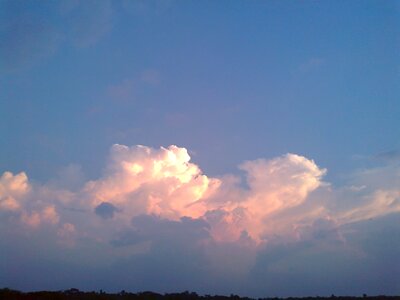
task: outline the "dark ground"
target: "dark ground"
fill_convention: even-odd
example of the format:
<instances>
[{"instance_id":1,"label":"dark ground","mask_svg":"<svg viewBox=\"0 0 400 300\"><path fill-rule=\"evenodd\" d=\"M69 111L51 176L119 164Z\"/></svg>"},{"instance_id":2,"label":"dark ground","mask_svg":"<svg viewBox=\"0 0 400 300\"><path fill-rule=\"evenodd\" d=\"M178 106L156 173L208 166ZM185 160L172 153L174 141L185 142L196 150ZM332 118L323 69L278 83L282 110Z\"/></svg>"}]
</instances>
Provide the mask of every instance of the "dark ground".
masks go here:
<instances>
[{"instance_id":1,"label":"dark ground","mask_svg":"<svg viewBox=\"0 0 400 300\"><path fill-rule=\"evenodd\" d=\"M98 292L83 292L76 289L72 289L64 291L58 291L22 292L5 288L0 290L0 300L17 300L21 299L28 300L40 300L44 299L59 300L88 300L93 299L100 300L100 299L104 300L108 299L113 300L139 300L143 299L156 300L209 300L213 299L218 300L226 300L230 299L239 300L249 300L252 298L240 297L236 295L227 296L209 295L200 296L195 293L188 292L168 294L161 294L150 292L130 293L123 291L116 294L109 294L102 291ZM260 298L258 299L273 300L285 299L288 300L317 300L321 299L348 300L356 300L361 299L366 300L400 300L400 296L371 296L363 295L362 297L332 296L330 297L307 297L297 298L293 297L289 298Z\"/></svg>"}]
</instances>

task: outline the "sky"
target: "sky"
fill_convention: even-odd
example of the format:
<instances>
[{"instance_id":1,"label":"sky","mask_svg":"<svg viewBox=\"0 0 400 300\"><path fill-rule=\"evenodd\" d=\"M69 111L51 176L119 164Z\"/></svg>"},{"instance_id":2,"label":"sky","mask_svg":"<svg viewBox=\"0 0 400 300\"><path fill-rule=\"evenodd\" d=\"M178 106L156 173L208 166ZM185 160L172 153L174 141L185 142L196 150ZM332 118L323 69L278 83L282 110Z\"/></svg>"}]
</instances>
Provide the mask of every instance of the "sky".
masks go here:
<instances>
[{"instance_id":1,"label":"sky","mask_svg":"<svg viewBox=\"0 0 400 300\"><path fill-rule=\"evenodd\" d=\"M131 0L10 1L0 0L0 286L24 290L57 290L75 287L83 290L179 292L187 290L205 294L236 294L253 297L287 296L400 294L400 71L400 1L149 1Z\"/></svg>"}]
</instances>

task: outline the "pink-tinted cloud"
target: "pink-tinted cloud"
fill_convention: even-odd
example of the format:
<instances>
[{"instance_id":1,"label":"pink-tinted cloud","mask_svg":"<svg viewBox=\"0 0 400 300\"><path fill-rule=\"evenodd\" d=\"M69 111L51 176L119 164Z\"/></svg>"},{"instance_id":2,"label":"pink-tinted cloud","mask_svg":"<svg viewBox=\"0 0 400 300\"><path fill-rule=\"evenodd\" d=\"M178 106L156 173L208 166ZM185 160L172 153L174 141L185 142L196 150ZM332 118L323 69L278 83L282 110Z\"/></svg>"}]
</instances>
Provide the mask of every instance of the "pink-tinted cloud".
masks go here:
<instances>
[{"instance_id":1,"label":"pink-tinted cloud","mask_svg":"<svg viewBox=\"0 0 400 300\"><path fill-rule=\"evenodd\" d=\"M28 182L28 178L24 172L14 175L10 172L4 172L0 179L0 210L6 210L13 211L20 210L21 206L20 202L25 195L29 192L31 187Z\"/></svg>"},{"instance_id":2,"label":"pink-tinted cloud","mask_svg":"<svg viewBox=\"0 0 400 300\"><path fill-rule=\"evenodd\" d=\"M113 145L102 177L85 182L79 167L69 167L67 172L60 172L59 177L45 184L31 183L25 173L13 174L6 171L0 178L0 245L6 252L6 260L21 260L15 252L22 245L35 245L35 260L46 261L40 254L48 251L58 261L68 260L85 268L104 268L105 272L94 272L98 276L106 276L111 271L123 288L130 286L131 281L140 282L146 276L154 277L154 272L147 274L145 270L157 270L159 282L170 276L170 270L178 268L174 281L183 284L169 287L183 288L188 274L198 274L188 285L201 289L201 282L219 282L218 288L235 286L244 282L251 287L253 282L257 283L255 289L263 286L251 277L260 274L271 281L292 269L299 272L305 268L316 268L314 257L322 257L320 263L339 272L346 270L346 260L361 262L372 250L364 246L363 240L357 241L357 228L361 226L364 233L370 231L370 219L383 220L396 224L389 215L398 215L400 196L398 166L372 169L354 174L348 185L338 188L322 180L326 171L308 158L294 154L288 154L268 160L262 159L245 162L239 166L245 182L237 175L229 174L216 178L204 175L199 166L191 161L187 149L177 146L159 147ZM329 264L330 252L342 263L338 266ZM48 283L49 277L42 277Z\"/></svg>"},{"instance_id":3,"label":"pink-tinted cloud","mask_svg":"<svg viewBox=\"0 0 400 300\"><path fill-rule=\"evenodd\" d=\"M109 202L122 210L121 214L125 214L129 219L139 214L155 214L166 218L175 219L183 216L198 217L204 214L206 208L203 201L198 201L208 197L218 188L219 180L208 177L202 174L198 166L192 163L186 149L173 146L166 148L154 149L143 146L128 147L121 145L114 145L111 150L111 159L107 173L104 177L98 180L88 182L85 187L85 191L90 198L93 206L96 206L103 202Z\"/></svg>"},{"instance_id":4,"label":"pink-tinted cloud","mask_svg":"<svg viewBox=\"0 0 400 300\"><path fill-rule=\"evenodd\" d=\"M239 242L247 237L260 244L267 243L277 236L285 237L289 239L298 239L304 236L303 232L318 220L327 220L338 227L347 224L400 211L399 200L399 189L395 187L376 188L362 194L358 189L334 189L322 180L326 170L317 166L314 161L295 154L289 154L269 160L261 159L245 162L238 167L245 172L246 188L239 178L229 174L216 179L202 173L200 167L190 161L190 157L186 149L172 145L166 148L162 147L157 149L139 145L130 147L116 144L111 149L109 161L103 177L73 186L83 186L80 190L70 191L61 184L62 178L52 181L50 185L31 186L25 173L15 175L6 171L0 179L0 210L16 213L23 224L37 229L42 223L58 227L58 232L65 232L73 226L75 234L91 235L104 241L117 231L131 224L132 218L142 215L153 215L166 219L178 221L181 217L201 218L209 224L210 236L217 242ZM79 181L84 179L79 172L69 172L64 179L70 181L74 173ZM373 180L363 173L356 185ZM340 204L341 198L353 199L344 205ZM80 216L70 212L82 211ZM95 228L104 228L97 234ZM370 170L369 176L377 173ZM66 234L57 234L61 239ZM380 177L384 170L379 170Z\"/></svg>"}]
</instances>

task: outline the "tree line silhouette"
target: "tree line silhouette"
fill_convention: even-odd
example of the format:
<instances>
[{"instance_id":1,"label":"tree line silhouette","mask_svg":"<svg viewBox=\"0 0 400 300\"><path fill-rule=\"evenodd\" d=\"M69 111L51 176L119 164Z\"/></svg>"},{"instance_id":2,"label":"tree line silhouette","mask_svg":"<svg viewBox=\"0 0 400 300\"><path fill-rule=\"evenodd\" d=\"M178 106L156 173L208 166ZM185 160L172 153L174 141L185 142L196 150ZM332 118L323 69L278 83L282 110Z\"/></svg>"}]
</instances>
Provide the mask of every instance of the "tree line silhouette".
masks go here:
<instances>
[{"instance_id":1,"label":"tree line silhouette","mask_svg":"<svg viewBox=\"0 0 400 300\"><path fill-rule=\"evenodd\" d=\"M107 293L101 290L98 292L94 291L90 292L86 292L73 288L63 291L49 291L23 292L6 288L0 289L0 300L48 300L89 300L93 299L98 300L253 300L253 298L243 297L236 295L225 296L215 295L205 295L201 296L194 292L190 292L186 291L181 293L173 293L161 294L149 291L136 293L125 292L124 290L118 293ZM318 300L322 299L337 300L356 300L360 299L377 300L400 300L400 296L368 296L364 293L362 297L346 296L337 296L333 295L329 297L298 297L280 298L276 297L272 298L258 298L258 300L278 300L282 299L289 300Z\"/></svg>"}]
</instances>

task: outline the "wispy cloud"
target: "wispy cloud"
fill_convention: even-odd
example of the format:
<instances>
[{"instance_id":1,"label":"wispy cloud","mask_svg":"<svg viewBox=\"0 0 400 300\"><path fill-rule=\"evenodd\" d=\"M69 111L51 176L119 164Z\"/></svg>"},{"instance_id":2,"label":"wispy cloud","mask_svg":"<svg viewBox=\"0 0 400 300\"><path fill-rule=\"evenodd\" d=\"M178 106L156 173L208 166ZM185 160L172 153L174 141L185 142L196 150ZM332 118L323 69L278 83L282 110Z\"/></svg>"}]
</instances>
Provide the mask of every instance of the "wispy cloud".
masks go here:
<instances>
[{"instance_id":1,"label":"wispy cloud","mask_svg":"<svg viewBox=\"0 0 400 300\"><path fill-rule=\"evenodd\" d=\"M60 3L62 15L65 19L67 29L66 34L73 42L77 47L88 47L95 44L109 32L111 31L113 24L113 11L112 2L108 0L97 1L85 0L77 1L66 1Z\"/></svg>"},{"instance_id":2,"label":"wispy cloud","mask_svg":"<svg viewBox=\"0 0 400 300\"><path fill-rule=\"evenodd\" d=\"M326 64L326 60L324 58L318 57L312 57L299 65L297 71L301 73L311 72L311 71L319 69L321 67L325 64Z\"/></svg>"},{"instance_id":3,"label":"wispy cloud","mask_svg":"<svg viewBox=\"0 0 400 300\"><path fill-rule=\"evenodd\" d=\"M78 1L62 1L58 2L44 1L36 3L36 6L31 3L16 1L2 1L0 5L1 14L0 21L0 66L2 70L7 72L30 68L54 54L63 43L70 43L78 47L86 47L93 46L109 32L112 30L113 13L114 9L111 2L107 0L99 1ZM50 22L55 18L58 22Z\"/></svg>"},{"instance_id":4,"label":"wispy cloud","mask_svg":"<svg viewBox=\"0 0 400 300\"><path fill-rule=\"evenodd\" d=\"M8 14L6 6L3 2L2 7L7 11L3 13L4 17L0 20L0 69L8 71L15 71L24 68L30 67L37 63L41 60L53 54L62 40L62 36L54 26L48 22L45 18L32 14L28 12L24 13L12 14L10 11Z\"/></svg>"},{"instance_id":5,"label":"wispy cloud","mask_svg":"<svg viewBox=\"0 0 400 300\"><path fill-rule=\"evenodd\" d=\"M141 91L147 86L155 87L160 83L161 79L160 72L156 70L152 69L147 69L138 74L138 75L127 78L125 78L119 82L112 84L107 87L107 95L113 100L117 102L128 102L136 100Z\"/></svg>"},{"instance_id":6,"label":"wispy cloud","mask_svg":"<svg viewBox=\"0 0 400 300\"><path fill-rule=\"evenodd\" d=\"M376 159L387 161L400 161L400 151L398 150L390 150L392 151L388 151L379 153L376 155L375 156Z\"/></svg>"}]
</instances>

